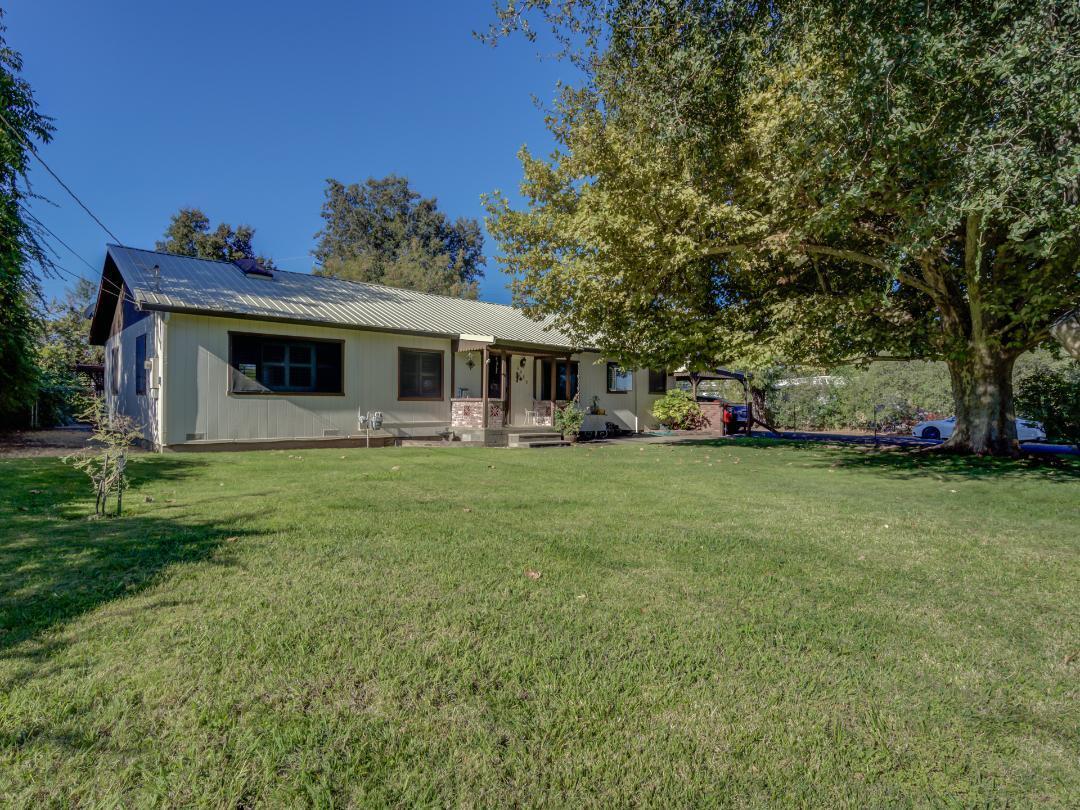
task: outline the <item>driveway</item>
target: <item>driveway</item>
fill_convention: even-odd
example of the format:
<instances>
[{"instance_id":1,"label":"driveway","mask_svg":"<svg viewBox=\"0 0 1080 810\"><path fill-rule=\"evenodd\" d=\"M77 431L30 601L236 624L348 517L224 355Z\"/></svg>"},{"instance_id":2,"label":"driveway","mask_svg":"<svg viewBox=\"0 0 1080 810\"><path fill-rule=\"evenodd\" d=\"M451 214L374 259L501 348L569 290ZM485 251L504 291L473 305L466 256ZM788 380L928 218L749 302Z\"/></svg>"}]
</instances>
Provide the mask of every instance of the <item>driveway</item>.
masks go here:
<instances>
[{"instance_id":1,"label":"driveway","mask_svg":"<svg viewBox=\"0 0 1080 810\"><path fill-rule=\"evenodd\" d=\"M893 434L879 434L876 438L873 434L853 433L832 433L797 431L782 431L776 434L766 431L755 430L752 434L753 438L779 438L792 440L855 444L873 446L926 447L942 444L944 440L926 440L909 435ZM1065 455L1080 455L1080 449L1071 445L1026 442L1021 446L1025 452Z\"/></svg>"}]
</instances>

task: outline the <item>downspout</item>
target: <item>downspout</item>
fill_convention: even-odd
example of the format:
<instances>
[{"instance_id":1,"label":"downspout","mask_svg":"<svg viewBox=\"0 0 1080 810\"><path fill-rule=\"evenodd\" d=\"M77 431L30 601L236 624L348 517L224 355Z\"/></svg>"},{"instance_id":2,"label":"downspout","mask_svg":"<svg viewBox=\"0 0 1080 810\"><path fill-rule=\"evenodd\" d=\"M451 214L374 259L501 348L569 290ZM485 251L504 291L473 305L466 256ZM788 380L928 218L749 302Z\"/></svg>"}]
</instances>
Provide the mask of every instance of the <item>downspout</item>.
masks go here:
<instances>
[{"instance_id":1,"label":"downspout","mask_svg":"<svg viewBox=\"0 0 1080 810\"><path fill-rule=\"evenodd\" d=\"M166 386L167 374L167 346L168 324L170 313L164 311L161 315L160 370L160 374L158 382L158 401L159 433L158 453L164 453L166 444L166 416L167 390Z\"/></svg>"}]
</instances>

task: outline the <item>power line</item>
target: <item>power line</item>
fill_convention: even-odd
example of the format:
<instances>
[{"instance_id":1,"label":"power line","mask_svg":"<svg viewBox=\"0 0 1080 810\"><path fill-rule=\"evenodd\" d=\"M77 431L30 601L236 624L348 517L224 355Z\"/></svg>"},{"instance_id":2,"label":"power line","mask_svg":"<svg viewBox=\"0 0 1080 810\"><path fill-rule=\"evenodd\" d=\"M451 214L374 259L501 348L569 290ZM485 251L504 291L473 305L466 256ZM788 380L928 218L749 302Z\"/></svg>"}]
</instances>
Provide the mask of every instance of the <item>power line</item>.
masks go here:
<instances>
[{"instance_id":1,"label":"power line","mask_svg":"<svg viewBox=\"0 0 1080 810\"><path fill-rule=\"evenodd\" d=\"M47 226L38 218L27 211L26 215L31 218L34 222L84 264L96 275L98 271L95 267L72 247Z\"/></svg>"},{"instance_id":2,"label":"power line","mask_svg":"<svg viewBox=\"0 0 1080 810\"><path fill-rule=\"evenodd\" d=\"M4 114L0 111L0 119L7 127L27 148L30 152L56 181L78 204L110 237L116 243L122 245L122 241L111 231L52 169L40 156L32 143L17 129L10 123Z\"/></svg>"}]
</instances>

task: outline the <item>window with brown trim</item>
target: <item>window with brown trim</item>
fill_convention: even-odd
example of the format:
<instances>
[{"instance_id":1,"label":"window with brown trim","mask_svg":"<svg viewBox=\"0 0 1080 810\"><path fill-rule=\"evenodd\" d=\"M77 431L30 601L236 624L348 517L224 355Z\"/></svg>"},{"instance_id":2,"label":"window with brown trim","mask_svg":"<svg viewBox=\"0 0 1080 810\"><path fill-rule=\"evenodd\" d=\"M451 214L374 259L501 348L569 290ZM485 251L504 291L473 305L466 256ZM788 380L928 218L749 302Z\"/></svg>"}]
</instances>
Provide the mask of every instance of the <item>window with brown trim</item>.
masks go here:
<instances>
[{"instance_id":1,"label":"window with brown trim","mask_svg":"<svg viewBox=\"0 0 1080 810\"><path fill-rule=\"evenodd\" d=\"M344 391L343 341L229 332L230 393L239 394L311 394L342 395Z\"/></svg>"},{"instance_id":2,"label":"window with brown trim","mask_svg":"<svg viewBox=\"0 0 1080 810\"><path fill-rule=\"evenodd\" d=\"M649 375L648 392L651 394L665 394L667 389L667 371L663 369L649 369Z\"/></svg>"},{"instance_id":3,"label":"window with brown trim","mask_svg":"<svg viewBox=\"0 0 1080 810\"><path fill-rule=\"evenodd\" d=\"M443 352L438 350L424 350L399 348L398 363L398 400L443 400Z\"/></svg>"}]
</instances>

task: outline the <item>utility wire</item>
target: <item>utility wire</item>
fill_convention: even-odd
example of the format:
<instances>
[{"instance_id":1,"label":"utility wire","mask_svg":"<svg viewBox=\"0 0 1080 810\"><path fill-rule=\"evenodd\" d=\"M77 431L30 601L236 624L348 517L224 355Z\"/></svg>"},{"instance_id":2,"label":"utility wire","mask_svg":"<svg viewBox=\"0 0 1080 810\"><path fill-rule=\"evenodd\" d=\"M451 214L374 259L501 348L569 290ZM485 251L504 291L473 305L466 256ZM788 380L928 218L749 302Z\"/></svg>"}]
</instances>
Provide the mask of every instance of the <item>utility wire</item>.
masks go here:
<instances>
[{"instance_id":1,"label":"utility wire","mask_svg":"<svg viewBox=\"0 0 1080 810\"><path fill-rule=\"evenodd\" d=\"M27 147L30 152L56 181L78 204L113 240L116 244L123 245L121 241L91 210L53 170L41 157L32 143L17 129L10 123L4 114L0 111L0 119L15 136Z\"/></svg>"}]
</instances>

